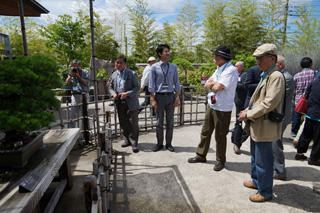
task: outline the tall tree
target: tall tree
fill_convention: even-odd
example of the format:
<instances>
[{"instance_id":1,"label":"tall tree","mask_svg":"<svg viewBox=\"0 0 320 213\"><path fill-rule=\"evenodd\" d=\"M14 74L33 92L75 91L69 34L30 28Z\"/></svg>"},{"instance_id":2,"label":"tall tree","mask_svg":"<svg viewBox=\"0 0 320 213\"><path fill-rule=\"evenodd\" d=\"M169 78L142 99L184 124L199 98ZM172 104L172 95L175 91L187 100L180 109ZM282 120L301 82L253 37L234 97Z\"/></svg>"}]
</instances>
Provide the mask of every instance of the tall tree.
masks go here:
<instances>
[{"instance_id":1,"label":"tall tree","mask_svg":"<svg viewBox=\"0 0 320 213\"><path fill-rule=\"evenodd\" d=\"M219 44L227 44L230 42L228 41L229 21L227 7L228 3L226 1L222 0L209 0L205 2L203 2L203 3L205 7L203 13L204 17L203 21L204 31L205 45L208 49L212 49L216 48Z\"/></svg>"},{"instance_id":2,"label":"tall tree","mask_svg":"<svg viewBox=\"0 0 320 213\"><path fill-rule=\"evenodd\" d=\"M149 11L148 6L148 2L145 0L135 0L135 6L133 7L128 6L129 10L129 15L131 23L132 45L132 54L137 62L146 62L149 56L154 54L155 48L154 50L155 45L154 42L155 32L153 24L156 20L150 16L152 16L152 12Z\"/></svg>"},{"instance_id":3,"label":"tall tree","mask_svg":"<svg viewBox=\"0 0 320 213\"><path fill-rule=\"evenodd\" d=\"M83 20L76 19L75 21L72 20L72 16L68 15L59 15L58 19L52 24L46 27L43 27L42 34L44 36L47 38L45 45L54 52L58 54L58 60L64 64L69 65L72 60L75 59L84 60L84 54L83 50L87 45L85 41L84 37L86 33L83 24Z\"/></svg>"},{"instance_id":4,"label":"tall tree","mask_svg":"<svg viewBox=\"0 0 320 213\"><path fill-rule=\"evenodd\" d=\"M297 18L293 23L294 27L294 30L292 34L289 38L289 40L292 46L297 47L303 48L306 51L313 48L318 48L318 47L320 43L320 22L317 18L312 16L312 14L313 10L307 9L307 5L302 5L295 10L295 14Z\"/></svg>"},{"instance_id":5,"label":"tall tree","mask_svg":"<svg viewBox=\"0 0 320 213\"><path fill-rule=\"evenodd\" d=\"M179 16L178 14L177 22L177 26L178 32L177 30L178 37L182 42L182 46L178 46L179 57L185 58L186 60L190 61L194 61L194 55L195 47L194 47L198 39L199 33L200 24L199 23L200 19L198 15L198 12L197 7L194 6L189 2L185 4L185 5L181 10Z\"/></svg>"},{"instance_id":6,"label":"tall tree","mask_svg":"<svg viewBox=\"0 0 320 213\"><path fill-rule=\"evenodd\" d=\"M251 52L253 52L256 48L263 40L266 34L266 33L263 27L264 21L263 23L263 18L260 14L257 7L253 0L234 0L230 6L231 10L230 20L231 20L229 32L229 45L233 55Z\"/></svg>"},{"instance_id":7,"label":"tall tree","mask_svg":"<svg viewBox=\"0 0 320 213\"><path fill-rule=\"evenodd\" d=\"M266 30L265 41L266 42L275 44L278 46L282 45L283 41L282 41L284 33L283 30L282 26L284 22L285 16L285 1L283 0L268 0L264 2L263 1L261 10L262 9L264 16L265 23L264 24L264 29Z\"/></svg>"},{"instance_id":8,"label":"tall tree","mask_svg":"<svg viewBox=\"0 0 320 213\"><path fill-rule=\"evenodd\" d=\"M12 55L15 56L19 56L24 55L23 48L23 43L21 31L21 26L20 19L17 17L4 17L6 18L1 18L2 24L3 24L1 32L2 32L9 35L12 51ZM41 54L49 55L49 52L45 50L44 39L40 34L39 31L40 28L39 25L34 22L31 18L25 18L26 37L27 39L28 55L31 56Z\"/></svg>"},{"instance_id":9,"label":"tall tree","mask_svg":"<svg viewBox=\"0 0 320 213\"><path fill-rule=\"evenodd\" d=\"M163 43L168 44L170 47L170 62L172 62L176 57L177 59L177 42L176 27L173 25L169 25L171 24L167 21L165 21L161 30L156 31L155 44L157 45ZM156 54L154 51L154 55Z\"/></svg>"}]
</instances>

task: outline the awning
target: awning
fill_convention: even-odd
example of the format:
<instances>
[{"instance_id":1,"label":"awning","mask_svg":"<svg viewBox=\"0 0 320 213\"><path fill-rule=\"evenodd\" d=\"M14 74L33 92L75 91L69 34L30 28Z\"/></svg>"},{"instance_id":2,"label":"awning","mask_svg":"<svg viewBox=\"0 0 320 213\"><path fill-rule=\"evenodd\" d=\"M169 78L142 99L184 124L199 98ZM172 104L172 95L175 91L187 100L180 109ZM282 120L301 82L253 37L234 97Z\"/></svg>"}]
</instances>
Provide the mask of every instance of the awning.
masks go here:
<instances>
[{"instance_id":1,"label":"awning","mask_svg":"<svg viewBox=\"0 0 320 213\"><path fill-rule=\"evenodd\" d=\"M23 0L24 16L39 17L40 17L42 13L46 14L50 12L36 1L34 0ZM9 16L20 16L18 2L17 0L0 0L0 15Z\"/></svg>"}]
</instances>

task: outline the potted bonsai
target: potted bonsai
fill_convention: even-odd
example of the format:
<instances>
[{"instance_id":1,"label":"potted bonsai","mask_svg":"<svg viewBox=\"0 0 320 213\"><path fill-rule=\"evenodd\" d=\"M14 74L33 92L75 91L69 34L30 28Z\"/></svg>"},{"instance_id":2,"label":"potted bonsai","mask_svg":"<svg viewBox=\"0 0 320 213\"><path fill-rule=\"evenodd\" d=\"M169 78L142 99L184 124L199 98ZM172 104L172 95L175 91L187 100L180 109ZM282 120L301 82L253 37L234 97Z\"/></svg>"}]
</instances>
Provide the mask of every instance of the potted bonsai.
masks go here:
<instances>
[{"instance_id":1,"label":"potted bonsai","mask_svg":"<svg viewBox=\"0 0 320 213\"><path fill-rule=\"evenodd\" d=\"M61 86L61 81L57 71L58 67L55 59L47 56L34 56L30 57L19 57L14 60L10 60L0 61L0 131L5 133L5 137L0 142L0 167L8 166L19 167L24 165L29 157L42 146L42 144L33 146L30 141L40 133L35 134L32 132L42 127L47 126L55 120L55 116L46 110L51 109L59 109L60 105L59 101L55 96L55 92L50 89L56 88ZM27 153L20 156L20 152L25 151L28 147L33 147L34 151L26 151ZM21 159L25 162L20 162Z\"/></svg>"}]
</instances>

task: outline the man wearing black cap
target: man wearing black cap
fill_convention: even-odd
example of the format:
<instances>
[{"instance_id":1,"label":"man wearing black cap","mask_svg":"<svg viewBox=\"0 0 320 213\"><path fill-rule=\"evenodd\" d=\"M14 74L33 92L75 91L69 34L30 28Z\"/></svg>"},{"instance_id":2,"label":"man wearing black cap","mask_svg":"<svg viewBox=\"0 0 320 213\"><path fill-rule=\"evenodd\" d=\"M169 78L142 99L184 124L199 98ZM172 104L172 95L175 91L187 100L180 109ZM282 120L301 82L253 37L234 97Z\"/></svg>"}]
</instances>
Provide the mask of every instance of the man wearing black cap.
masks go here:
<instances>
[{"instance_id":1,"label":"man wearing black cap","mask_svg":"<svg viewBox=\"0 0 320 213\"><path fill-rule=\"evenodd\" d=\"M232 58L229 47L220 45L214 52L214 63L218 66L212 77L209 78L205 84L205 88L209 90L208 99L209 106L206 112L205 119L201 133L201 139L196 152L196 156L188 159L188 163L206 162L206 156L208 152L213 131L215 128L216 154L216 163L214 167L215 172L223 169L226 161L226 144L227 140L226 135L228 134L231 116L237 83L237 79L239 75L237 69L231 64L230 59Z\"/></svg>"}]
</instances>

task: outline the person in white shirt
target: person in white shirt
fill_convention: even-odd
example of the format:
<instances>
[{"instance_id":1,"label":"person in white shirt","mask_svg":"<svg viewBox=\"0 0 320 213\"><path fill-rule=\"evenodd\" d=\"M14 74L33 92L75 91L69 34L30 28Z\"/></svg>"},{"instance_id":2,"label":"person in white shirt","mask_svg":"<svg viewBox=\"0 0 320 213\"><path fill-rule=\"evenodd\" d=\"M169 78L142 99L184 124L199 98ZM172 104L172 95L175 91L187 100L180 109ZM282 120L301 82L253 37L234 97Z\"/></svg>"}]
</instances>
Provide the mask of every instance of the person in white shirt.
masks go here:
<instances>
[{"instance_id":1,"label":"person in white shirt","mask_svg":"<svg viewBox=\"0 0 320 213\"><path fill-rule=\"evenodd\" d=\"M149 80L151 68L152 65L157 62L156 58L154 57L150 57L148 60L148 64L145 68L143 72L143 75L141 81L141 85L140 90L141 94L144 90L147 97L146 96L145 101L141 103L140 108L138 111L139 114L143 109L144 111L144 107L149 105L150 103L150 93L148 89L149 87ZM152 110L152 114L154 117L155 113L153 107Z\"/></svg>"},{"instance_id":2,"label":"person in white shirt","mask_svg":"<svg viewBox=\"0 0 320 213\"><path fill-rule=\"evenodd\" d=\"M228 47L221 45L216 49L214 51L214 62L217 66L217 69L205 84L205 88L209 90L208 99L209 106L205 114L205 119L201 133L201 139L196 152L196 156L188 159L188 163L206 162L206 156L209 150L212 134L215 129L216 153L216 163L214 167L214 171L221 171L224 167L226 160L227 133L228 134L234 100L237 84L239 74L237 70L230 61L232 57Z\"/></svg>"}]
</instances>

